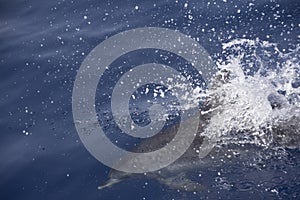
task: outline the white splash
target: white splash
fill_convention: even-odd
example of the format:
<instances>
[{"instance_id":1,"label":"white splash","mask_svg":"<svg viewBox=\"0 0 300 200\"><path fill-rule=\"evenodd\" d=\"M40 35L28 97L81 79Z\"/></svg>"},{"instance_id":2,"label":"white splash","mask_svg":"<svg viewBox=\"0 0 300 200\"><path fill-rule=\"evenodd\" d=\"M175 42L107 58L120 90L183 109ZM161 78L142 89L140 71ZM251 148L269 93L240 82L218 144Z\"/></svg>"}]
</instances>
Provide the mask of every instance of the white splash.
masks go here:
<instances>
[{"instance_id":1,"label":"white splash","mask_svg":"<svg viewBox=\"0 0 300 200\"><path fill-rule=\"evenodd\" d=\"M214 101L217 106L209 111L213 113L209 124L205 130L204 135L221 144L254 144L260 146L266 147L274 142L274 138L273 129L279 127L283 129L293 128L296 130L290 130L295 140L299 140L300 136L300 129L299 123L300 115L300 87L295 87L295 81L299 81L300 75L299 59L295 56L299 51L299 46L295 49L285 54L280 52L276 44L258 40L239 39L223 44L223 54L226 58L219 58L217 63L220 71L217 77L218 80L207 93L211 101ZM291 127L283 128L284 124ZM283 137L290 137L288 134Z\"/></svg>"}]
</instances>

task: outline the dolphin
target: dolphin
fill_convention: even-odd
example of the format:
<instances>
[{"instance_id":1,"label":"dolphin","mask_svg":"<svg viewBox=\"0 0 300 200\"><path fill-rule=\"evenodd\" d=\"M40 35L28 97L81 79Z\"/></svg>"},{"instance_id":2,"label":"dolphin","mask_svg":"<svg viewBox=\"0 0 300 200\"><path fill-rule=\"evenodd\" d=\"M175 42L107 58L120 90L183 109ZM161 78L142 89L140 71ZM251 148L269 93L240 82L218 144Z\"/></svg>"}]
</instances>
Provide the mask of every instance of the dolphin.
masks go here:
<instances>
[{"instance_id":1,"label":"dolphin","mask_svg":"<svg viewBox=\"0 0 300 200\"><path fill-rule=\"evenodd\" d=\"M212 116L217 114L220 112L219 107L222 103L216 96L210 96L199 111L200 115L198 130L193 142L183 155L178 159L168 166L159 170L153 172L149 172L141 174L137 173L129 173L111 169L108 177L110 178L97 189L105 189L129 178L146 178L155 179L172 189L187 191L202 191L206 188L204 185L187 177L187 173L193 171L203 168L220 165L220 160L230 163L238 155L239 159L247 160L253 154L259 154L258 149L250 151L246 150L241 150L241 146L231 146L223 147L211 145L216 141L211 140L202 134L209 123ZM299 113L295 112L289 120L278 121L276 124L272 124L270 129L262 127L262 131L269 132L273 135L274 142L288 148L300 148L300 120ZM162 132L152 137L145 140L134 149L131 151L138 152L149 152L160 148L173 138L177 131L178 124L175 125L162 130ZM228 74L230 72L225 70L220 74L216 76L216 81L212 84L212 88L217 87L228 82L230 78ZM270 106L276 113L276 110L282 109L284 103L278 95L274 94L276 98L270 98ZM122 163L117 163L117 165L122 165ZM207 151L211 152L207 155ZM241 130L244 131L251 131L249 130Z\"/></svg>"}]
</instances>

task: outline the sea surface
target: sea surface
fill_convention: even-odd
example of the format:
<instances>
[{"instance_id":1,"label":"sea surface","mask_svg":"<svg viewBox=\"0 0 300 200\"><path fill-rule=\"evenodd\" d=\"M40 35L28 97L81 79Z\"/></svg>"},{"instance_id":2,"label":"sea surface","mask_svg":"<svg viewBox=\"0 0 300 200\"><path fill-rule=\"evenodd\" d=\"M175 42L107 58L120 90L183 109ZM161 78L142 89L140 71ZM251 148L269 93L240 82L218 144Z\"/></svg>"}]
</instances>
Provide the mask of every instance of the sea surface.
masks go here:
<instances>
[{"instance_id":1,"label":"sea surface","mask_svg":"<svg viewBox=\"0 0 300 200\"><path fill-rule=\"evenodd\" d=\"M285 127L299 134L300 82L299 52L300 46L300 2L296 0L190 0L186 1L174 0L154 1L150 0L118 1L90 0L82 1L0 0L0 161L0 199L6 200L21 199L97 199L106 200L123 199L127 200L178 199L300 199L300 155L299 144L293 144L289 141L280 145L274 145L268 134L261 134L263 125L279 122L285 124L292 121L293 125ZM92 156L86 149L79 138L72 115L72 91L77 72L83 61L93 48L111 36L124 31L142 27L158 27L176 30L191 37L206 49L220 70L227 70L233 74L231 82L211 92L226 94L222 102L222 115L214 116L204 135L211 136L218 134L218 146L239 145L239 151L253 151L255 155L247 160L236 160L232 163L225 163L215 166L201 166L189 177L198 181L206 188L202 191L189 192L173 189L153 179L148 178L130 179L100 191L96 188L107 180L110 169ZM123 72L137 65L152 62L171 64L175 66L188 65L183 59L167 53L149 49L141 51L136 51L124 56L112 64L111 68L99 82L96 98L96 109L99 116L99 123L106 133L112 133L112 140L118 139L119 145L126 149L140 141L131 141L121 133L111 115L110 96L114 85ZM149 85L139 89L131 100L132 117L136 123L143 126L150 123L148 109L150 100L158 102L166 101L168 105L177 105L177 100L163 88L157 93L156 85ZM281 99L279 103L285 106L275 113L268 102L276 101L278 94ZM168 127L177 122L177 110L171 108ZM192 68L184 73L188 75L197 77ZM256 135L251 137L245 133L251 129ZM202 84L200 79L194 83L197 87Z\"/></svg>"}]
</instances>

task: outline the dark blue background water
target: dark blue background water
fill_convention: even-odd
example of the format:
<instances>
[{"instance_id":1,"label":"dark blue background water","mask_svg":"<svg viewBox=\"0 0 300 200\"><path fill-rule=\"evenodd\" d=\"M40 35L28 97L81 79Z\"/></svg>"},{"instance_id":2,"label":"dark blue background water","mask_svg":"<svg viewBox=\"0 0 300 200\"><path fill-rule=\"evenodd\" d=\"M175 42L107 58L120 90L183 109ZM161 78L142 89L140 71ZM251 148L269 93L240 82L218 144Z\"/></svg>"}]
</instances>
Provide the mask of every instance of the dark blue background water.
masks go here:
<instances>
[{"instance_id":1,"label":"dark blue background water","mask_svg":"<svg viewBox=\"0 0 300 200\"><path fill-rule=\"evenodd\" d=\"M276 198L299 199L300 192L299 165L280 163L287 174L274 170L269 182L270 188L277 188L279 195L269 191L263 192L252 189L251 184L242 180L244 176L250 176L254 179L259 179L265 172L249 174L231 178L241 184L230 191L214 188L208 173L207 184L213 187L210 192L187 194L168 189L154 180L130 180L107 190L99 191L96 187L107 179L109 168L102 165L88 153L80 141L73 122L71 110L72 89L77 70L85 57L93 48L106 38L122 31L138 27L164 27L178 30L197 39L212 56L221 53L221 42L237 38L260 39L278 43L281 49L293 48L299 41L300 2L296 0L284 0L230 1L209 1L195 0L174 2L176 1L76 1L0 0L0 145L0 199L157 199L196 199L203 198L240 199L263 198L263 196L270 199ZM292 164L299 163L299 152L291 151ZM276 177L285 177L278 181Z\"/></svg>"}]
</instances>

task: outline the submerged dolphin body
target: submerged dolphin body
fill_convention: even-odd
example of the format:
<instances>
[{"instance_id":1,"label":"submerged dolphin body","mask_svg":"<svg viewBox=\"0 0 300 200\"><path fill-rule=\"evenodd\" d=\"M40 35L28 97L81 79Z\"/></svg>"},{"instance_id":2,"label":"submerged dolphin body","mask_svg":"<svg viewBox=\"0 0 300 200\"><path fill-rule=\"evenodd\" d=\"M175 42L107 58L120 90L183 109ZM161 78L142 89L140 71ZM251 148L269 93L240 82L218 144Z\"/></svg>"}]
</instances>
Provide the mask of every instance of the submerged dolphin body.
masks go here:
<instances>
[{"instance_id":1,"label":"submerged dolphin body","mask_svg":"<svg viewBox=\"0 0 300 200\"><path fill-rule=\"evenodd\" d=\"M206 169L204 168L219 165L220 165L220 160L230 163L237 153L238 151L239 159L247 160L254 152L260 150L254 149L252 152L247 150L243 151L242 152L241 147L214 147L206 157L205 148L209 148L212 146L206 138L201 134L209 123L212 116L217 114L216 107L221 104L218 98L210 98L200 111L200 117L198 129L196 136L193 142L184 154L174 162L168 166L157 171L145 173L146 174L132 174L112 169L109 174L109 180L97 188L100 189L104 189L122 181L128 178L153 178L166 185L170 188L188 191L201 191L205 188L202 184L187 178L186 174L189 172L199 170L199 168ZM277 143L288 148L299 148L300 142L300 123L299 114L296 114L287 121L280 121L270 128L263 130L271 133L275 143ZM161 148L173 138L177 131L178 125L175 125L164 130L160 133L152 137L147 139L143 142L135 149L132 151L139 152L149 152ZM280 109L282 102L278 101L276 99L270 102L270 106L273 110ZM222 84L227 81L228 77L221 79L216 83ZM118 165L122 165L122 163L115 163Z\"/></svg>"},{"instance_id":2,"label":"submerged dolphin body","mask_svg":"<svg viewBox=\"0 0 300 200\"><path fill-rule=\"evenodd\" d=\"M187 191L202 191L206 188L204 185L188 178L187 174L192 172L205 170L208 168L216 167L226 163L231 163L236 162L236 159L245 161L254 156L260 155L260 149L256 148L244 150L240 146L220 147L214 147L210 153L205 157L201 157L201 145L203 145L203 138L198 134L190 147L180 158L168 166L157 171L140 174L134 174L123 172L113 169L112 168L109 174L109 180L97 188L102 189L113 186L115 184L130 178L148 178L157 180L171 189ZM274 132L277 142L286 145L287 148L299 148L300 140L300 134L299 132L300 128L286 130L287 128L276 127L276 132ZM142 144L139 146L137 151L142 151L157 147L156 145L161 145L172 135L174 127L167 130L160 136ZM293 134L288 137L287 134Z\"/></svg>"}]
</instances>

